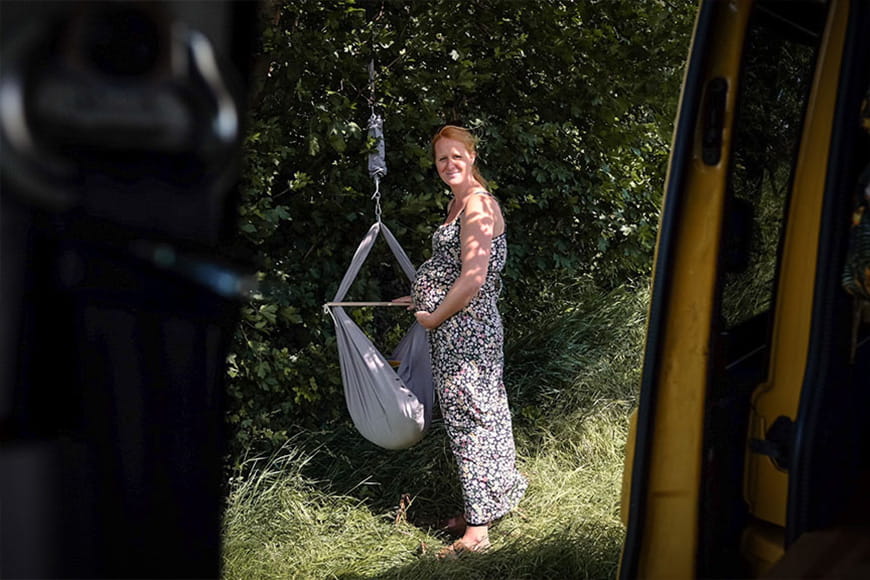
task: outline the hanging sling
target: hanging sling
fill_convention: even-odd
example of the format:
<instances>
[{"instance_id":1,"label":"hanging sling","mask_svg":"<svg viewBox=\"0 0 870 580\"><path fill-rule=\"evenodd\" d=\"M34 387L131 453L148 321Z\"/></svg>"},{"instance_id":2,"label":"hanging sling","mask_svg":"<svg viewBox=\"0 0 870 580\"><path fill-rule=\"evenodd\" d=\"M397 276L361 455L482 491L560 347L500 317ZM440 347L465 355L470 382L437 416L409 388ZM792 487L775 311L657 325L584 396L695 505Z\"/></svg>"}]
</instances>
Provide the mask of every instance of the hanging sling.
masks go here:
<instances>
[{"instance_id":1,"label":"hanging sling","mask_svg":"<svg viewBox=\"0 0 870 580\"><path fill-rule=\"evenodd\" d=\"M364 303L342 302L379 234L382 233L402 269L410 281L414 279L416 272L408 257L386 225L377 220L371 227L358 248L333 300L325 305L334 320L346 404L355 428L368 440L386 449L404 449L418 442L423 436L430 423L434 394L428 340L425 329L415 321L389 358L400 362L395 369L345 311L344 306L386 305L391 303Z\"/></svg>"}]
</instances>

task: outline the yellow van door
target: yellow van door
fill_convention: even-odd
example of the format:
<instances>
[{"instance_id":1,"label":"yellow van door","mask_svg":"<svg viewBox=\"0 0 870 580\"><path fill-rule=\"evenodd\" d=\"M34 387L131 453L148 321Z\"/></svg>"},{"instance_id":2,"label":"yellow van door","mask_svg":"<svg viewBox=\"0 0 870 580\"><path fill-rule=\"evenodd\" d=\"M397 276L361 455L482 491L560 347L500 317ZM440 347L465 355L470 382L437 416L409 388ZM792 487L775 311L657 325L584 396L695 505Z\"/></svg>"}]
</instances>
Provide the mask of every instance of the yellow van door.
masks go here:
<instances>
[{"instance_id":1,"label":"yellow van door","mask_svg":"<svg viewBox=\"0 0 870 580\"><path fill-rule=\"evenodd\" d=\"M625 478L630 478L630 491L622 513L627 516L627 529L619 578L697 578L697 560L706 406L713 360L710 351L719 253L725 212L726 188L739 76L745 35L752 4L708 1L700 4L677 118L659 230L639 405L630 438Z\"/></svg>"},{"instance_id":2,"label":"yellow van door","mask_svg":"<svg viewBox=\"0 0 870 580\"><path fill-rule=\"evenodd\" d=\"M821 446L832 443L830 433L854 435L856 420L841 421L839 432L831 416L862 399L826 393L834 375L852 393L868 386L866 371L846 362L848 301L838 286L848 229L848 198L856 182L866 145L848 126L849 109L855 115L867 80L867 2L809 1L756 0L739 2L701 1L674 136L657 249L640 399L629 440L624 487L623 515L627 529L619 578L757 577L764 574L802 532L822 524L838 502L827 501L824 511L813 507L832 487L835 476L811 477L796 464L817 470L831 466L822 460ZM859 436L854 444L840 442L843 456L853 456L862 443Z\"/></svg>"}]
</instances>

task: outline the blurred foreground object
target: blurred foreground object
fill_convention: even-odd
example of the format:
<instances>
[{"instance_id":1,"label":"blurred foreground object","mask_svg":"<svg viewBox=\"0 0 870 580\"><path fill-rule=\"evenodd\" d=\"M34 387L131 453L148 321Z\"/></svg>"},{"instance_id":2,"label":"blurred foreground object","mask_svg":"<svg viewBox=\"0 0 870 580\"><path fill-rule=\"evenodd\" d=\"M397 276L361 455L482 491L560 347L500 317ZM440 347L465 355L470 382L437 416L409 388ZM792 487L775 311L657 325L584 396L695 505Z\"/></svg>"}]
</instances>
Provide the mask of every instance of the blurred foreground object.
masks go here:
<instances>
[{"instance_id":1,"label":"blurred foreground object","mask_svg":"<svg viewBox=\"0 0 870 580\"><path fill-rule=\"evenodd\" d=\"M250 2L7 2L2 3L0 66L0 400L0 578L111 577L218 577L220 573L221 470L224 450L223 383L226 349L235 327L239 303L250 291L250 279L223 256L236 222L234 190L244 114L245 74L251 53L257 4Z\"/></svg>"}]
</instances>

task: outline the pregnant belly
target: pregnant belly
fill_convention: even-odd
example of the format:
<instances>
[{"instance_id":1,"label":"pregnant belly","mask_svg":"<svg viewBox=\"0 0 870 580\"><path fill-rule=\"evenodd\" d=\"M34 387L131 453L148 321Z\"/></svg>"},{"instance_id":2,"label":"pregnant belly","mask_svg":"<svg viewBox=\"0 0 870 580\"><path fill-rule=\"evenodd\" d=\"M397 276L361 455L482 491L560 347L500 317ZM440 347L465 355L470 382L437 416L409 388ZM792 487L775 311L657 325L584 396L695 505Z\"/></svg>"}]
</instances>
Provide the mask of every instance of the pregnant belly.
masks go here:
<instances>
[{"instance_id":1,"label":"pregnant belly","mask_svg":"<svg viewBox=\"0 0 870 580\"><path fill-rule=\"evenodd\" d=\"M458 275L450 266L429 260L422 265L417 271L417 275L412 287L412 297L417 309L433 312L443 300Z\"/></svg>"}]
</instances>

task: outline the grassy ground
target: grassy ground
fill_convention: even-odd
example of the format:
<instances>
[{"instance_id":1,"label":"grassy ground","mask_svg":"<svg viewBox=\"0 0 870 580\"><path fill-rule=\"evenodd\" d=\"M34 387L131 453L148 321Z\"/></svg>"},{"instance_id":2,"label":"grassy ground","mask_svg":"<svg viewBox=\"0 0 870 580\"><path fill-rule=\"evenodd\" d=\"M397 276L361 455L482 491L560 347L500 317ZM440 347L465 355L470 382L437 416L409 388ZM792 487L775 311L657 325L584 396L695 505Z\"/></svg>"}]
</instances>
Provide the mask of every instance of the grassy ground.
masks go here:
<instances>
[{"instance_id":1,"label":"grassy ground","mask_svg":"<svg viewBox=\"0 0 870 580\"><path fill-rule=\"evenodd\" d=\"M315 579L556 578L612 578L616 571L623 531L618 512L624 445L639 372L646 293L621 288L605 295L571 286L559 289L559 299L509 338L506 353L509 367L507 376L521 470L529 476L530 486L518 510L495 525L491 531L492 550L447 562L436 560L433 554L450 539L437 529L437 521L461 511L461 498L446 438L440 423L417 446L401 452L380 450L349 429L298 434L275 456L248 460L231 481L225 520L224 576L228 579L285 578Z\"/></svg>"}]
</instances>

